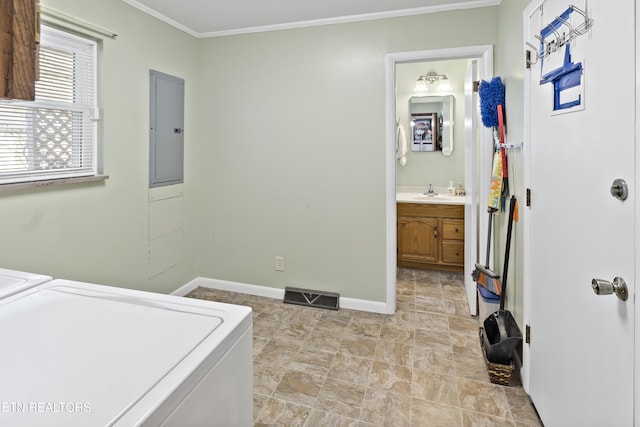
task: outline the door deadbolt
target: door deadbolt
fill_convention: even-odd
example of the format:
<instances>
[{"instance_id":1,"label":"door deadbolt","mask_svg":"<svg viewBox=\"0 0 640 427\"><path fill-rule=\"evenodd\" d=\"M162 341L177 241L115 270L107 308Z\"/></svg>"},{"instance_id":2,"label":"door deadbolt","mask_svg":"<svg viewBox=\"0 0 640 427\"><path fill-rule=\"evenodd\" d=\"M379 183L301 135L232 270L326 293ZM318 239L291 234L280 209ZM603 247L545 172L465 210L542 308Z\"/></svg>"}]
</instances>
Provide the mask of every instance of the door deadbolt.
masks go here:
<instances>
[{"instance_id":1,"label":"door deadbolt","mask_svg":"<svg viewBox=\"0 0 640 427\"><path fill-rule=\"evenodd\" d=\"M615 277L612 283L602 279L592 279L592 288L595 294L600 295L609 295L615 293L620 300L625 301L628 299L628 289L626 283L623 279L619 277Z\"/></svg>"},{"instance_id":2,"label":"door deadbolt","mask_svg":"<svg viewBox=\"0 0 640 427\"><path fill-rule=\"evenodd\" d=\"M628 196L628 187L626 181L622 179L615 179L612 184L610 190L612 196L622 201L626 200Z\"/></svg>"}]
</instances>

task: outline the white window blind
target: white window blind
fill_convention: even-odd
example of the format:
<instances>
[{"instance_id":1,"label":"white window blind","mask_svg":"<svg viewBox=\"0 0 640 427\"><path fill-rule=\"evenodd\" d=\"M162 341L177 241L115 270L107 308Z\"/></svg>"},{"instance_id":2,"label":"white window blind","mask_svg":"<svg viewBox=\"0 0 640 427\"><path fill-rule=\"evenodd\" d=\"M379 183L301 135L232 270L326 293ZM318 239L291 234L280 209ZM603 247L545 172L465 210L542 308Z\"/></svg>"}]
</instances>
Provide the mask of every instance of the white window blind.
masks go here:
<instances>
[{"instance_id":1,"label":"white window blind","mask_svg":"<svg viewBox=\"0 0 640 427\"><path fill-rule=\"evenodd\" d=\"M0 100L0 184L25 182L97 175L97 125L98 113L96 95L96 42L91 40L42 25L39 62L40 76L36 84L36 100L29 102L22 101Z\"/></svg>"}]
</instances>

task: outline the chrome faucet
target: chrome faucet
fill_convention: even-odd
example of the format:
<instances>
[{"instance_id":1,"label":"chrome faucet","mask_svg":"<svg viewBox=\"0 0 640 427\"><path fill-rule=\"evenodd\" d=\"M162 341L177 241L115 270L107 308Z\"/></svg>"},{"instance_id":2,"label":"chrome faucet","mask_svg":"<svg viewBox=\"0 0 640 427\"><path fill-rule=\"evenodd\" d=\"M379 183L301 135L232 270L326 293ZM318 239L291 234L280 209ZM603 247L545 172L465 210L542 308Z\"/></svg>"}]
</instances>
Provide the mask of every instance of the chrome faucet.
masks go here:
<instances>
[{"instance_id":1,"label":"chrome faucet","mask_svg":"<svg viewBox=\"0 0 640 427\"><path fill-rule=\"evenodd\" d=\"M424 194L428 195L432 195L436 194L434 193L432 184L428 184L428 189L426 193Z\"/></svg>"}]
</instances>

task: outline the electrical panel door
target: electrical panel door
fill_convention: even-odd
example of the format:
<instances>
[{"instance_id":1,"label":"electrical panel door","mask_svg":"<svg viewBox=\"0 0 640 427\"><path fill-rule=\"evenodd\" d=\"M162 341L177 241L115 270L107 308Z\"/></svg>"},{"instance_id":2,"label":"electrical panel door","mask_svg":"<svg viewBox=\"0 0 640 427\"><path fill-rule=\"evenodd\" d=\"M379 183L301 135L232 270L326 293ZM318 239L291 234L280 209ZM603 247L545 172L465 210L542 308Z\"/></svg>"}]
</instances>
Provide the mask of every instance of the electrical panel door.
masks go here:
<instances>
[{"instance_id":1,"label":"electrical panel door","mask_svg":"<svg viewBox=\"0 0 640 427\"><path fill-rule=\"evenodd\" d=\"M183 183L184 161L184 80L179 78L151 70L150 77L150 188Z\"/></svg>"}]
</instances>

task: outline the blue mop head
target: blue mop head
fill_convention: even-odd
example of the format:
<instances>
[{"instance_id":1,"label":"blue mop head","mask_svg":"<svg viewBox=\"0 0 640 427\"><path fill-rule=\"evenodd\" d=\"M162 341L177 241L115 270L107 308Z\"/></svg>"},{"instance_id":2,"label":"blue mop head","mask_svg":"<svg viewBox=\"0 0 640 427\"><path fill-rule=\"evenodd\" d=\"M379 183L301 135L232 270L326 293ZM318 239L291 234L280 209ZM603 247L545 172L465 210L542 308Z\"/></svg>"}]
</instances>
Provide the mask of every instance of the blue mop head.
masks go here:
<instances>
[{"instance_id":1,"label":"blue mop head","mask_svg":"<svg viewBox=\"0 0 640 427\"><path fill-rule=\"evenodd\" d=\"M489 82L482 80L479 86L480 106L482 121L485 127L492 128L497 128L499 124L497 110L497 105L502 104L504 107L505 99L505 88L500 77L495 77Z\"/></svg>"}]
</instances>

